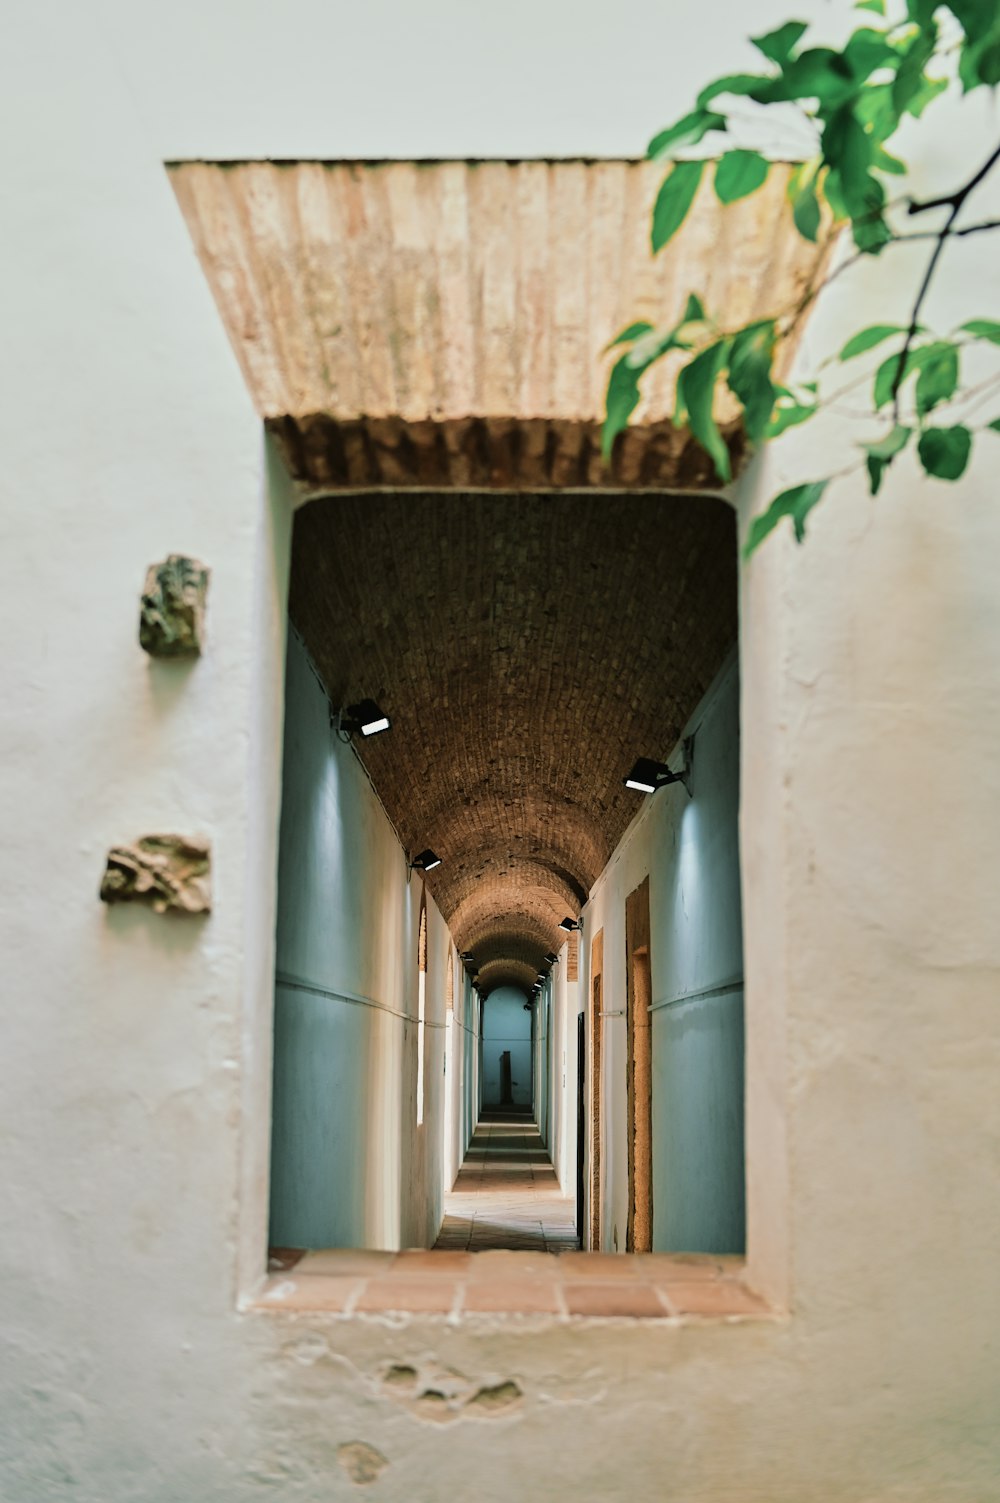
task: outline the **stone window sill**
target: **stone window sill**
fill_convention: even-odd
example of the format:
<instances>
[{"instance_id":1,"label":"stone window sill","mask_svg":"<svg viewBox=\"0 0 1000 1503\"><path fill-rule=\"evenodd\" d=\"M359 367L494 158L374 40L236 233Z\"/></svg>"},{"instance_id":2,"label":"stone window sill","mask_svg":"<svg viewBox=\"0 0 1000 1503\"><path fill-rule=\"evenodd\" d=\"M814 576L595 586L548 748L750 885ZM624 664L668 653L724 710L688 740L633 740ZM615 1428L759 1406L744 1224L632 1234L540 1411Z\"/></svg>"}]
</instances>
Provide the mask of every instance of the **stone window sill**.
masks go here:
<instances>
[{"instance_id":1,"label":"stone window sill","mask_svg":"<svg viewBox=\"0 0 1000 1503\"><path fill-rule=\"evenodd\" d=\"M500 1315L544 1317L564 1322L598 1318L680 1321L774 1319L776 1313L746 1287L744 1259L735 1257L654 1254L629 1256L578 1252L558 1255L502 1250L481 1252L412 1250L399 1253L335 1249L307 1252L286 1249L272 1255L267 1282L246 1308L256 1311L322 1312L349 1319L405 1314L441 1317L453 1323Z\"/></svg>"}]
</instances>

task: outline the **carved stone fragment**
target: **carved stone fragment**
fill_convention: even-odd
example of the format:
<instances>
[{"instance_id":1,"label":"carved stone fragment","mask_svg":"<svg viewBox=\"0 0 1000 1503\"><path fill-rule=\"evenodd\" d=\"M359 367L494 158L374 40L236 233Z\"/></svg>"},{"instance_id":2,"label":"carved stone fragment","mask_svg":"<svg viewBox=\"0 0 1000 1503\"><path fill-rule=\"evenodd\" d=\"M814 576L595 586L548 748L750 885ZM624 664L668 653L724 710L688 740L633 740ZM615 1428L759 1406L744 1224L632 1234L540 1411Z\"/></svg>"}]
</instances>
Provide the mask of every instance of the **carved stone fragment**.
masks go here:
<instances>
[{"instance_id":1,"label":"carved stone fragment","mask_svg":"<svg viewBox=\"0 0 1000 1503\"><path fill-rule=\"evenodd\" d=\"M139 641L144 650L154 657L185 657L199 655L203 644L205 604L210 571L197 560L178 554L170 554L166 560L149 567L142 596L139 632Z\"/></svg>"},{"instance_id":2,"label":"carved stone fragment","mask_svg":"<svg viewBox=\"0 0 1000 1503\"><path fill-rule=\"evenodd\" d=\"M186 913L207 913L211 908L210 869L210 845L204 838L165 834L141 837L130 845L113 847L109 852L100 890L100 899L106 903L139 902L148 904L158 913L174 910Z\"/></svg>"}]
</instances>

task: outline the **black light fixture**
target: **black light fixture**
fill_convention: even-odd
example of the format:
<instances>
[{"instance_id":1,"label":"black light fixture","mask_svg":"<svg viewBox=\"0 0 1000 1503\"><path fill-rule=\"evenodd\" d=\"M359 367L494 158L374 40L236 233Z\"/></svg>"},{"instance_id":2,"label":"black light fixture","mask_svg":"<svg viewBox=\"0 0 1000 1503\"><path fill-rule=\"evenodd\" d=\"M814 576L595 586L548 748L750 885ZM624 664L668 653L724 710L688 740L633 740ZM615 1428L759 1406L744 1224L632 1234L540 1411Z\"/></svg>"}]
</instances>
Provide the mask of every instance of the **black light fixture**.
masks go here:
<instances>
[{"instance_id":1,"label":"black light fixture","mask_svg":"<svg viewBox=\"0 0 1000 1503\"><path fill-rule=\"evenodd\" d=\"M575 920L568 916L560 921L559 928L569 933L576 931L582 930L582 920Z\"/></svg>"},{"instance_id":2,"label":"black light fixture","mask_svg":"<svg viewBox=\"0 0 1000 1503\"><path fill-rule=\"evenodd\" d=\"M546 963L550 965L550 966L558 962L558 955L554 952L548 952L544 958Z\"/></svg>"},{"instance_id":3,"label":"black light fixture","mask_svg":"<svg viewBox=\"0 0 1000 1503\"><path fill-rule=\"evenodd\" d=\"M679 771L673 771L667 764L643 757L637 759L629 773L623 781L626 787L645 794L651 794L672 783L682 782L690 793L690 781L693 746L691 737L684 741L685 766Z\"/></svg>"},{"instance_id":4,"label":"black light fixture","mask_svg":"<svg viewBox=\"0 0 1000 1503\"><path fill-rule=\"evenodd\" d=\"M366 698L335 713L331 718L338 732L348 735L359 733L363 736L367 737L389 729L391 725L390 719L373 699Z\"/></svg>"},{"instance_id":5,"label":"black light fixture","mask_svg":"<svg viewBox=\"0 0 1000 1503\"><path fill-rule=\"evenodd\" d=\"M426 848L413 858L410 864L410 868L428 872L434 869L441 864L441 859L431 848Z\"/></svg>"},{"instance_id":6,"label":"black light fixture","mask_svg":"<svg viewBox=\"0 0 1000 1503\"><path fill-rule=\"evenodd\" d=\"M475 955L471 952L462 952L460 957L463 962L467 964L475 961Z\"/></svg>"}]
</instances>

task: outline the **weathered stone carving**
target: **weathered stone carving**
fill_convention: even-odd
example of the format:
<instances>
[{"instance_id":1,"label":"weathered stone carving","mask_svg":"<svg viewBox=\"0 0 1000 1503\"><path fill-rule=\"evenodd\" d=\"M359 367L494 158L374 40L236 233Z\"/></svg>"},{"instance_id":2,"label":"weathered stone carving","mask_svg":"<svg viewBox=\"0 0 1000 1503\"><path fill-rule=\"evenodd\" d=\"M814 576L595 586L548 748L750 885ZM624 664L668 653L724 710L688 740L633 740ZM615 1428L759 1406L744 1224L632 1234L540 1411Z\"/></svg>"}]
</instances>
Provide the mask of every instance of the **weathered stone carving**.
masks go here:
<instances>
[{"instance_id":1,"label":"weathered stone carving","mask_svg":"<svg viewBox=\"0 0 1000 1503\"><path fill-rule=\"evenodd\" d=\"M139 639L141 647L153 657L186 657L199 655L203 644L205 604L210 571L198 561L183 555L170 554L165 561L150 566L147 573L141 604Z\"/></svg>"},{"instance_id":2,"label":"weathered stone carving","mask_svg":"<svg viewBox=\"0 0 1000 1503\"><path fill-rule=\"evenodd\" d=\"M210 869L210 847L208 841L195 837L166 834L141 837L131 845L114 847L109 851L99 896L105 903L140 902L150 905L158 913L174 910L187 913L207 913L211 908Z\"/></svg>"}]
</instances>

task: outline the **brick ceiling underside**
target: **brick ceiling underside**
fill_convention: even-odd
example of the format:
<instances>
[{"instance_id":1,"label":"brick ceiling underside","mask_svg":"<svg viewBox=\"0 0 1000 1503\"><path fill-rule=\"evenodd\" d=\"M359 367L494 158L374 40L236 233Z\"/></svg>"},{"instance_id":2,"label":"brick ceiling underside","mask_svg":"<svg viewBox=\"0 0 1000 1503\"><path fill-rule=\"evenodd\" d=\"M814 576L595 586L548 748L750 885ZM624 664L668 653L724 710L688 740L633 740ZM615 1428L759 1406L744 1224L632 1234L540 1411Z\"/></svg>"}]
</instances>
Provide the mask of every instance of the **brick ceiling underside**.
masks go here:
<instances>
[{"instance_id":1,"label":"brick ceiling underside","mask_svg":"<svg viewBox=\"0 0 1000 1503\"><path fill-rule=\"evenodd\" d=\"M432 846L443 865L425 878L460 948L476 954L483 986L530 985L545 953L563 945L559 919L576 914L642 801L621 782L637 754L666 758L736 638L736 548L733 512L710 497L468 494L334 496L309 503L296 514L290 609L335 706L372 695L393 719L391 732L357 744L377 791L409 852ZM686 797L682 790L669 789L657 797Z\"/></svg>"},{"instance_id":2,"label":"brick ceiling underside","mask_svg":"<svg viewBox=\"0 0 1000 1503\"><path fill-rule=\"evenodd\" d=\"M612 337L641 317L662 328L678 319L689 292L699 292L722 328L767 315L791 315L824 262L829 236L813 246L795 232L785 191L790 168L778 164L759 193L726 207L718 204L707 172L686 223L664 252L653 259L649 249L650 210L665 169L656 163L630 161L482 162L180 163L170 167L171 180L251 395L297 480L310 491L369 486L540 488L615 484L623 488L713 488L709 460L686 431L671 424L677 363L668 359L648 373L633 424L618 442L610 471L601 460L599 440ZM744 451L733 408L720 392L717 413L738 464ZM787 339L779 357L779 374L793 353Z\"/></svg>"}]
</instances>

